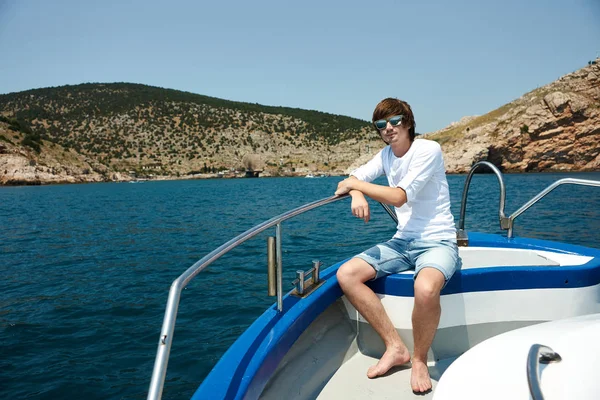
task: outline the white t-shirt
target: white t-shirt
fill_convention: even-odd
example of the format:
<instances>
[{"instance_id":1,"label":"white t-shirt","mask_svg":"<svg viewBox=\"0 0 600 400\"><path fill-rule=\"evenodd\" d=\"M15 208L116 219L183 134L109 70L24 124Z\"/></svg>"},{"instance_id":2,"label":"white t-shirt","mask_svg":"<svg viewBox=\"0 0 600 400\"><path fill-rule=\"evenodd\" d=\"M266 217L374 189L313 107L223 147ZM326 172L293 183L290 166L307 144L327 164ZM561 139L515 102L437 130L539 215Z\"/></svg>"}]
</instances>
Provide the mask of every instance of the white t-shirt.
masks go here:
<instances>
[{"instance_id":1,"label":"white t-shirt","mask_svg":"<svg viewBox=\"0 0 600 400\"><path fill-rule=\"evenodd\" d=\"M367 182L371 182L383 174L387 176L389 187L401 187L406 192L407 202L400 207L395 207L395 211L398 218L397 232L393 237L403 239L448 240L456 241L456 231L453 217L451 213L449 191L441 148L437 142L425 139L418 139L413 141L407 153L402 157L396 157L389 145L382 149L372 160L353 171L350 175Z\"/></svg>"}]
</instances>

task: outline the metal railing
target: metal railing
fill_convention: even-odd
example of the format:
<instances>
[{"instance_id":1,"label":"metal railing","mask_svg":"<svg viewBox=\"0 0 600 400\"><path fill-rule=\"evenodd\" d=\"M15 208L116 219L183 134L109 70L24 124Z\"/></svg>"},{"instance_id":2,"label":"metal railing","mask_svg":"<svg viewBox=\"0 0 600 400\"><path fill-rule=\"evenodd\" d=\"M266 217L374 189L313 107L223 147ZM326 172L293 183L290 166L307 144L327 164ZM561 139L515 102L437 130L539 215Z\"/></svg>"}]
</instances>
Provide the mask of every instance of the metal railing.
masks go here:
<instances>
[{"instance_id":1,"label":"metal railing","mask_svg":"<svg viewBox=\"0 0 600 400\"><path fill-rule=\"evenodd\" d=\"M466 246L468 242L468 237L466 231L464 230L467 198L469 188L472 177L475 171L482 166L486 166L494 172L498 179L500 187L499 212L499 220L502 229L507 229L507 219L504 212L505 204L506 192L502 174L498 168L493 164L487 161L480 161L473 165L465 181L461 202L460 215L457 232L457 239L458 245Z\"/></svg>"},{"instance_id":2,"label":"metal railing","mask_svg":"<svg viewBox=\"0 0 600 400\"><path fill-rule=\"evenodd\" d=\"M380 202L380 204L388 214L394 221L397 225L398 223L398 217L395 211L395 209L388 205Z\"/></svg>"},{"instance_id":3,"label":"metal railing","mask_svg":"<svg viewBox=\"0 0 600 400\"><path fill-rule=\"evenodd\" d=\"M500 226L502 230L507 230L507 238L513 238L514 223L515 219L557 187L564 184L570 184L600 187L600 181L589 180L573 178L565 178L558 180L539 193L507 218L504 213L506 192L502 174L499 169L493 164L487 161L481 161L473 165L466 179L463 191L461 203L460 215L457 232L457 241L459 245L466 246L468 243L468 235L464 228L465 224L465 217L468 191L473 174L480 166L486 166L494 172L498 179L500 187L499 212L499 216Z\"/></svg>"},{"instance_id":4,"label":"metal railing","mask_svg":"<svg viewBox=\"0 0 600 400\"><path fill-rule=\"evenodd\" d=\"M540 378L540 371L539 364L547 364L555 362L560 362L562 359L560 355L552 350L550 347L539 344L535 344L530 347L527 359L527 380L531 396L533 400L544 400L544 396L541 389Z\"/></svg>"},{"instance_id":5,"label":"metal railing","mask_svg":"<svg viewBox=\"0 0 600 400\"><path fill-rule=\"evenodd\" d=\"M162 396L169 356L172 343L176 318L182 290L188 285L190 281L209 265L220 257L249 239L274 226L276 227L276 249L277 269L276 278L277 282L276 289L278 311L282 311L283 305L282 274L281 239L281 222L311 210L342 199L348 197L348 194L340 196L334 196L309 203L268 220L248 230L225 243L198 261L189 268L173 282L170 288L166 309L158 345L157 353L147 399L152 400L159 400Z\"/></svg>"},{"instance_id":6,"label":"metal railing","mask_svg":"<svg viewBox=\"0 0 600 400\"><path fill-rule=\"evenodd\" d=\"M564 178L555 182L539 193L516 211L508 218L508 235L507 233L508 238L512 238L513 234L514 220L524 212L536 203L553 190L559 186L565 184L572 184L586 186L591 186L600 187L600 181L588 180L573 178Z\"/></svg>"}]
</instances>

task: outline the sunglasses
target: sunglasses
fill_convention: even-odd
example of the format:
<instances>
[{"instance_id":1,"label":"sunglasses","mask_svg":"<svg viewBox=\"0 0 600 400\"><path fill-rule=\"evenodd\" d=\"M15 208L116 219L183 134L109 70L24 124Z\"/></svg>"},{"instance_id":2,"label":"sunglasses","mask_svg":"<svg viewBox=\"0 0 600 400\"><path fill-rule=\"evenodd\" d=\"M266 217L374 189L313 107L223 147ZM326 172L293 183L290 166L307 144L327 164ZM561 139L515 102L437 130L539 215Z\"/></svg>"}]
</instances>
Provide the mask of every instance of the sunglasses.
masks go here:
<instances>
[{"instance_id":1,"label":"sunglasses","mask_svg":"<svg viewBox=\"0 0 600 400\"><path fill-rule=\"evenodd\" d=\"M373 122L374 126L379 130L382 130L386 128L388 122L392 125L390 126L395 126L399 125L402 121L403 116L401 115L397 115L391 117L387 119L381 119Z\"/></svg>"}]
</instances>

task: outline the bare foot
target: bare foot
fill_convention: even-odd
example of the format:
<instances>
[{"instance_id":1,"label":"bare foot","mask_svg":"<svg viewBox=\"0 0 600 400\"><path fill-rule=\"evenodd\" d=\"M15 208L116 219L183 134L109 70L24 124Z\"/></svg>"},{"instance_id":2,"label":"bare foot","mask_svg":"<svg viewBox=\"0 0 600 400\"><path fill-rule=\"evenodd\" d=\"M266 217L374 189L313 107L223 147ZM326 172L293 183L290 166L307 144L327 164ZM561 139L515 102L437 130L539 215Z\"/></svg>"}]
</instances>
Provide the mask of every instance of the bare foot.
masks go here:
<instances>
[{"instance_id":1,"label":"bare foot","mask_svg":"<svg viewBox=\"0 0 600 400\"><path fill-rule=\"evenodd\" d=\"M432 385L427 365L423 361L413 359L412 365L411 378L411 385L413 392L418 393L423 393L427 392L432 389Z\"/></svg>"},{"instance_id":2,"label":"bare foot","mask_svg":"<svg viewBox=\"0 0 600 400\"><path fill-rule=\"evenodd\" d=\"M405 346L401 348L388 348L377 364L369 368L367 373L367 377L371 379L383 375L389 371L392 367L404 364L410 361L410 354Z\"/></svg>"}]
</instances>

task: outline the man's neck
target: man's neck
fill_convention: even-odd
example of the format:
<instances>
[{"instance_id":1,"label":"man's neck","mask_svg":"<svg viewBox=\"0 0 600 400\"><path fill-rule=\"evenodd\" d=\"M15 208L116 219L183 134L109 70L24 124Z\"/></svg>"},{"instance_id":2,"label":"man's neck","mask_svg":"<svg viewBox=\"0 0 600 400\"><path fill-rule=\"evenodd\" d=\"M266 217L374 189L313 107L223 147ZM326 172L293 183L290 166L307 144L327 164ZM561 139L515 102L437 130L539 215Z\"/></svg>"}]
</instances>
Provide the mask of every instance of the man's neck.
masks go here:
<instances>
[{"instance_id":1,"label":"man's neck","mask_svg":"<svg viewBox=\"0 0 600 400\"><path fill-rule=\"evenodd\" d=\"M390 145L393 153L396 157L400 158L404 156L408 151L413 143L408 139L405 140L399 141Z\"/></svg>"}]
</instances>

